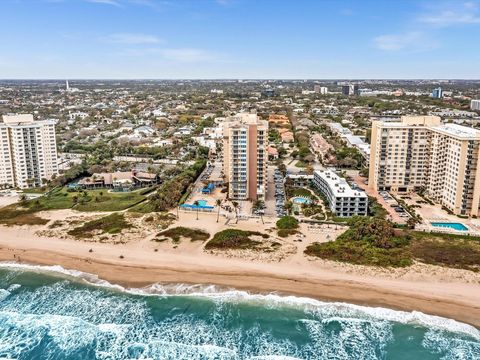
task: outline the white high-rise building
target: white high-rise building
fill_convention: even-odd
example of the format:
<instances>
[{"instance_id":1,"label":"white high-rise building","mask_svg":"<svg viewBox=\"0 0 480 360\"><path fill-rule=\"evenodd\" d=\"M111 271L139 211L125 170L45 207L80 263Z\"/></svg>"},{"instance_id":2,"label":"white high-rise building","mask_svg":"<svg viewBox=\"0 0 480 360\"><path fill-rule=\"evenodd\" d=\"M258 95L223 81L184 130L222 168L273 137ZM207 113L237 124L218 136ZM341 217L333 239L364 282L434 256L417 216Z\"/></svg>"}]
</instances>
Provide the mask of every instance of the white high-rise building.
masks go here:
<instances>
[{"instance_id":1,"label":"white high-rise building","mask_svg":"<svg viewBox=\"0 0 480 360\"><path fill-rule=\"evenodd\" d=\"M268 121L258 119L257 114L241 113L237 115L226 119L223 125L223 171L229 186L229 196L231 199L246 200L251 200L264 199L266 194L267 184L267 166L268 156L267 152L268 142Z\"/></svg>"},{"instance_id":2,"label":"white high-rise building","mask_svg":"<svg viewBox=\"0 0 480 360\"><path fill-rule=\"evenodd\" d=\"M471 104L470 106L471 110L480 110L480 100L471 100Z\"/></svg>"},{"instance_id":3,"label":"white high-rise building","mask_svg":"<svg viewBox=\"0 0 480 360\"><path fill-rule=\"evenodd\" d=\"M45 179L49 179L54 175L58 173L57 156L55 133L55 122L51 120L38 121L34 121L33 115L26 114L12 115L3 116L3 121L0 125L0 187L9 186L23 188L41 186Z\"/></svg>"},{"instance_id":4,"label":"white high-rise building","mask_svg":"<svg viewBox=\"0 0 480 360\"><path fill-rule=\"evenodd\" d=\"M450 123L442 124L439 116L403 116L399 122L372 121L369 187L378 190L405 192L423 190L427 196L444 206L456 214L478 216L480 209L480 131L473 128Z\"/></svg>"},{"instance_id":5,"label":"white high-rise building","mask_svg":"<svg viewBox=\"0 0 480 360\"><path fill-rule=\"evenodd\" d=\"M323 95L328 94L328 89L329 88L318 85L314 85L314 91L317 93L319 93Z\"/></svg>"}]
</instances>

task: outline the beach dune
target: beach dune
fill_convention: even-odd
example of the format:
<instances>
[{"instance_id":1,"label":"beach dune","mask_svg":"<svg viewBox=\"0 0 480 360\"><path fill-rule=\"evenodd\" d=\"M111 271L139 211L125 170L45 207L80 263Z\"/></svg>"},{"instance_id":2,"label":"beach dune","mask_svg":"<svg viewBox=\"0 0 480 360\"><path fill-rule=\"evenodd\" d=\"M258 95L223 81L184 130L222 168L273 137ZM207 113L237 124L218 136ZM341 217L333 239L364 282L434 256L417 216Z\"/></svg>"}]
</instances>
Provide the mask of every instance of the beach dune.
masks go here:
<instances>
[{"instance_id":1,"label":"beach dune","mask_svg":"<svg viewBox=\"0 0 480 360\"><path fill-rule=\"evenodd\" d=\"M230 258L205 252L201 243L188 243L175 248L145 240L120 245L85 242L37 236L32 227L14 228L1 227L0 232L0 261L16 262L43 265L56 265L98 275L102 279L125 287L140 288L155 283L211 284L262 293L272 292L310 297L322 300L346 302L362 305L386 307L399 310L414 311L451 318L480 327L480 280L477 274L463 270L445 269L424 265L416 270L391 271L368 269L309 259L300 252L290 258L280 262L262 262L239 258Z\"/></svg>"}]
</instances>

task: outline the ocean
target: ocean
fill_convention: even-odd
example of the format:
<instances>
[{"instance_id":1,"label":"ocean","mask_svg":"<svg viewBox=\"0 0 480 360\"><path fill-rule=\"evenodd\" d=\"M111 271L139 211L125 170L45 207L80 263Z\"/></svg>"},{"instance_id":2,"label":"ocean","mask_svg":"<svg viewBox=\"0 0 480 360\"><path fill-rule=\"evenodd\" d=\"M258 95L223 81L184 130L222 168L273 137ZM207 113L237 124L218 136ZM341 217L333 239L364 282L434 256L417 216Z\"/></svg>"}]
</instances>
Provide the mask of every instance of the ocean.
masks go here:
<instances>
[{"instance_id":1,"label":"ocean","mask_svg":"<svg viewBox=\"0 0 480 360\"><path fill-rule=\"evenodd\" d=\"M311 299L289 296L251 294L246 292L209 286L165 285L156 284L144 289L127 289L107 283L90 274L64 270L60 267L43 267L8 264L0 264L0 355L0 359L275 359L462 359L480 359L480 331L472 326L452 320L416 312L405 312L340 303L323 302Z\"/></svg>"}]
</instances>

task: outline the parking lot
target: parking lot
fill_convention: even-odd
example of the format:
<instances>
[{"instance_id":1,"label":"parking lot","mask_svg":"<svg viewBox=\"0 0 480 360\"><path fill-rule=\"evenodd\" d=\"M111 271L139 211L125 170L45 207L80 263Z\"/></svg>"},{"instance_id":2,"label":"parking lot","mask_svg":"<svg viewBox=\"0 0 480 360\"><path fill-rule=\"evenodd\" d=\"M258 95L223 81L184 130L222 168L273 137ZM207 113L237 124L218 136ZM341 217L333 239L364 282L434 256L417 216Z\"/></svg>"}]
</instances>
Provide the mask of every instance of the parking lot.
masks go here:
<instances>
[{"instance_id":1,"label":"parking lot","mask_svg":"<svg viewBox=\"0 0 480 360\"><path fill-rule=\"evenodd\" d=\"M406 210L400 205L398 204L397 200L388 193L388 192L384 191L380 191L378 194L381 196L389 208L391 210L395 211L398 216L405 222L410 218L410 216Z\"/></svg>"},{"instance_id":2,"label":"parking lot","mask_svg":"<svg viewBox=\"0 0 480 360\"><path fill-rule=\"evenodd\" d=\"M275 212L278 218L287 215L286 211L284 206L286 198L285 197L284 178L281 172L277 169L275 169L274 174L274 185L275 193L274 191L275 201Z\"/></svg>"},{"instance_id":3,"label":"parking lot","mask_svg":"<svg viewBox=\"0 0 480 360\"><path fill-rule=\"evenodd\" d=\"M386 192L381 193L385 193L383 197L379 192L368 187L368 185L366 182L367 179L357 174L357 175L352 174L351 176L356 184L363 189L364 189L368 196L374 197L381 206L388 212L388 216L389 220L399 224L405 224L409 217L400 216L400 213L397 212L393 206L398 206L397 201Z\"/></svg>"}]
</instances>

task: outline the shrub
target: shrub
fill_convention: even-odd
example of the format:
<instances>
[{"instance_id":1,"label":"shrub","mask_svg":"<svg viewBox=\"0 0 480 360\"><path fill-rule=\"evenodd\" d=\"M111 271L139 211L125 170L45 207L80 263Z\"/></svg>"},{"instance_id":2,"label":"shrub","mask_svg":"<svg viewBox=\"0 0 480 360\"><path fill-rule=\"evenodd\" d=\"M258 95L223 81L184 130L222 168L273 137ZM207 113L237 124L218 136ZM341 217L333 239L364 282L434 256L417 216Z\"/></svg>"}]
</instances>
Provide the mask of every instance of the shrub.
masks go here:
<instances>
[{"instance_id":1,"label":"shrub","mask_svg":"<svg viewBox=\"0 0 480 360\"><path fill-rule=\"evenodd\" d=\"M284 238L297 233L297 230L291 229L279 229L277 233L278 235L279 236Z\"/></svg>"},{"instance_id":2,"label":"shrub","mask_svg":"<svg viewBox=\"0 0 480 360\"><path fill-rule=\"evenodd\" d=\"M326 243L315 243L306 247L305 254L332 260L364 265L385 266L402 267L411 265L413 262L409 249L410 237L405 235L401 236L397 235L391 223L381 218L357 217L352 217L348 222L351 227L334 241Z\"/></svg>"},{"instance_id":3,"label":"shrub","mask_svg":"<svg viewBox=\"0 0 480 360\"><path fill-rule=\"evenodd\" d=\"M123 229L127 229L133 227L125 218L123 213L114 213L107 216L94 220L86 222L83 225L70 230L67 233L72 236L78 238L90 238L97 232L103 233L114 234L120 233Z\"/></svg>"},{"instance_id":4,"label":"shrub","mask_svg":"<svg viewBox=\"0 0 480 360\"><path fill-rule=\"evenodd\" d=\"M175 242L179 242L181 237L188 238L192 241L204 241L209 239L210 234L200 229L194 229L183 227L176 227L174 228L168 229L157 234L157 236L163 236L171 238Z\"/></svg>"},{"instance_id":5,"label":"shrub","mask_svg":"<svg viewBox=\"0 0 480 360\"><path fill-rule=\"evenodd\" d=\"M291 216L285 216L281 218L276 222L276 224L277 228L282 229L297 229L299 226L298 220L295 218Z\"/></svg>"},{"instance_id":6,"label":"shrub","mask_svg":"<svg viewBox=\"0 0 480 360\"><path fill-rule=\"evenodd\" d=\"M263 238L267 238L270 236L267 234L263 234L259 232L239 230L240 229L228 229L219 232L215 234L213 238L206 244L205 249L254 249L262 243L259 241L253 240L249 237L254 236L260 236Z\"/></svg>"}]
</instances>

